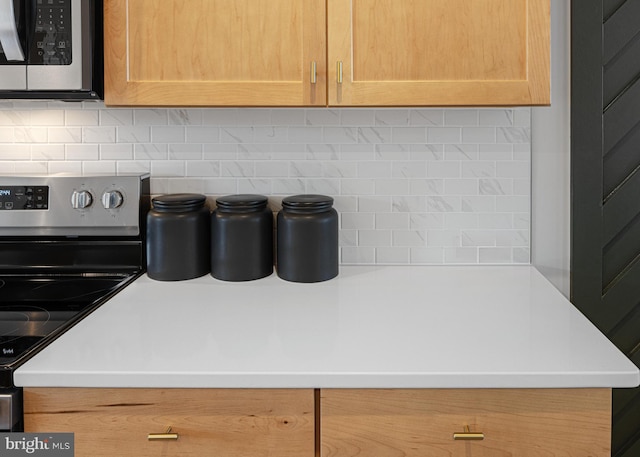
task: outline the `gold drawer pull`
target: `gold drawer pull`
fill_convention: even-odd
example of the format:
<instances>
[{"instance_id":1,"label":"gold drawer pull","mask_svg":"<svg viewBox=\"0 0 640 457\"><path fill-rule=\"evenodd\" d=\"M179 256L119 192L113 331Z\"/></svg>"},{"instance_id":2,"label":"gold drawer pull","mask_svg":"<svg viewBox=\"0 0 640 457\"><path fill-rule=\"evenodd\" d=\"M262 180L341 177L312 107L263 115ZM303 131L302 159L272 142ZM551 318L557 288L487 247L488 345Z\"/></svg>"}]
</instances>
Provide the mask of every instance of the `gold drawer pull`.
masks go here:
<instances>
[{"instance_id":1,"label":"gold drawer pull","mask_svg":"<svg viewBox=\"0 0 640 457\"><path fill-rule=\"evenodd\" d=\"M316 84L317 82L317 65L316 61L312 61L311 63L310 74L310 80L311 84Z\"/></svg>"},{"instance_id":2,"label":"gold drawer pull","mask_svg":"<svg viewBox=\"0 0 640 457\"><path fill-rule=\"evenodd\" d=\"M168 427L168 428L165 433L152 433L148 434L148 439L149 441L172 440L177 440L179 436L177 433L171 433L171 427Z\"/></svg>"},{"instance_id":3,"label":"gold drawer pull","mask_svg":"<svg viewBox=\"0 0 640 457\"><path fill-rule=\"evenodd\" d=\"M336 66L337 78L337 82L338 84L342 84L343 82L343 63L342 61L338 61Z\"/></svg>"},{"instance_id":4,"label":"gold drawer pull","mask_svg":"<svg viewBox=\"0 0 640 457\"><path fill-rule=\"evenodd\" d=\"M484 440L484 433L480 432L471 432L469 426L465 424L464 432L453 433L453 440Z\"/></svg>"}]
</instances>

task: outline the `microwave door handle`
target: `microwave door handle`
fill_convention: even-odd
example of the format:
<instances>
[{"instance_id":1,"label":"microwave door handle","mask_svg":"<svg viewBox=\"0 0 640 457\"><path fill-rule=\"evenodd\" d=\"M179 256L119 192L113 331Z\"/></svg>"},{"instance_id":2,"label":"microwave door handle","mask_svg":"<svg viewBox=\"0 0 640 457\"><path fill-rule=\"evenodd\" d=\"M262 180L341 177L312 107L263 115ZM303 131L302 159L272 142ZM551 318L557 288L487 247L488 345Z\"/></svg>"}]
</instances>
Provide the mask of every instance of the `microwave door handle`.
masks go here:
<instances>
[{"instance_id":1,"label":"microwave door handle","mask_svg":"<svg viewBox=\"0 0 640 457\"><path fill-rule=\"evenodd\" d=\"M0 45L5 54L5 58L9 61L24 61L25 59L21 45L16 24L16 19L14 9L14 0L0 0Z\"/></svg>"}]
</instances>

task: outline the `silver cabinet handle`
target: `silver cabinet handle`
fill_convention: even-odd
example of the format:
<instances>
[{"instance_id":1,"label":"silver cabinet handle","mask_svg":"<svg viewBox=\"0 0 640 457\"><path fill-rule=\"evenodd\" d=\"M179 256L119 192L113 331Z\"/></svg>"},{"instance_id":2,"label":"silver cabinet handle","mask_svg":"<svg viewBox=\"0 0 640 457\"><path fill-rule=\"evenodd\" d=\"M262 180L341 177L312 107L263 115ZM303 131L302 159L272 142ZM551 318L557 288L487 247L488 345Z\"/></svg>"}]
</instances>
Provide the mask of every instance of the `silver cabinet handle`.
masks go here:
<instances>
[{"instance_id":1,"label":"silver cabinet handle","mask_svg":"<svg viewBox=\"0 0 640 457\"><path fill-rule=\"evenodd\" d=\"M23 51L20 42L16 24L13 0L0 0L0 44L7 60L10 61L23 61L25 60Z\"/></svg>"}]
</instances>

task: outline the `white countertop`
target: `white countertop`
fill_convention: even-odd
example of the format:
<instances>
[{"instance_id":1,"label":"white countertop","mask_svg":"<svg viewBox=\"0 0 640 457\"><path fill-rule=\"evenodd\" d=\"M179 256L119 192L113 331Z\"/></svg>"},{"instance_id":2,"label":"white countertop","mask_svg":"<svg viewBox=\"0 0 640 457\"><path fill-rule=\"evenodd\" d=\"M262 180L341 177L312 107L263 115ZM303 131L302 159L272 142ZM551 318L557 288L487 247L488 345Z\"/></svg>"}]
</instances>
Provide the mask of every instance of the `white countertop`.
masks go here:
<instances>
[{"instance_id":1,"label":"white countertop","mask_svg":"<svg viewBox=\"0 0 640 457\"><path fill-rule=\"evenodd\" d=\"M21 386L118 387L319 388L504 388L633 387L640 384L639 370L569 303L536 269L530 266L399 266L357 267L342 266L338 277L327 282L312 284L289 283L274 276L241 284L219 281L209 276L181 282L158 282L142 276L16 371L15 384Z\"/></svg>"}]
</instances>

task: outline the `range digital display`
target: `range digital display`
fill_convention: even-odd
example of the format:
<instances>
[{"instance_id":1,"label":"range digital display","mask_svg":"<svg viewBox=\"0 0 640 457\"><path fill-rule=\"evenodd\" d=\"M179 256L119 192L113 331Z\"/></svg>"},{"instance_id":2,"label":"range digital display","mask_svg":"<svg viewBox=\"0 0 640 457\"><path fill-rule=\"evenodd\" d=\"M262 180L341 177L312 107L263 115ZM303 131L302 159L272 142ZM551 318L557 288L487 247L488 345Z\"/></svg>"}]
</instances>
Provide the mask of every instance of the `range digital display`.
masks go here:
<instances>
[{"instance_id":1,"label":"range digital display","mask_svg":"<svg viewBox=\"0 0 640 457\"><path fill-rule=\"evenodd\" d=\"M0 210L46 210L49 206L49 186L2 186L0 189Z\"/></svg>"}]
</instances>

